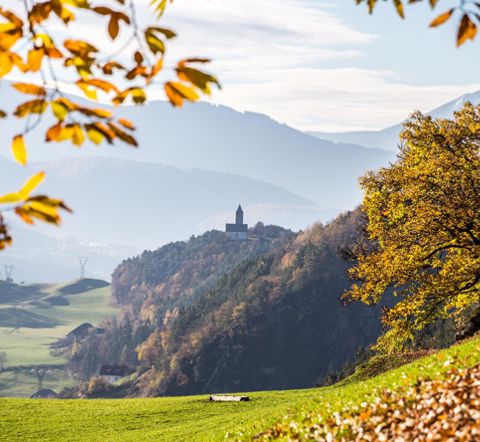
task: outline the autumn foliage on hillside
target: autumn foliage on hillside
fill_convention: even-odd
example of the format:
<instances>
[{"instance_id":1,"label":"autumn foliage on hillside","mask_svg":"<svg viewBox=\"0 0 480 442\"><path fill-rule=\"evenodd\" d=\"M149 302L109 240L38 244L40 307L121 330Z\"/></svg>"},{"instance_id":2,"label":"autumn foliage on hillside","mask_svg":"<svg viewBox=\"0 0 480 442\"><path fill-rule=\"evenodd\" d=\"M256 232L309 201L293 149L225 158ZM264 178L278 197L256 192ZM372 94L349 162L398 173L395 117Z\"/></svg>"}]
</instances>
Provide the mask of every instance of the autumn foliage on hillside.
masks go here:
<instances>
[{"instance_id":1,"label":"autumn foliage on hillside","mask_svg":"<svg viewBox=\"0 0 480 442\"><path fill-rule=\"evenodd\" d=\"M69 358L71 369L79 380L85 380L96 374L102 364L126 364L132 366L139 366L139 356L145 365L155 361L160 350L152 346L147 346L144 342L149 342L162 330L169 328L185 306L190 304L215 285L218 280L244 261L255 258L269 252L294 236L293 232L274 226L265 226L260 223L250 230L251 241L245 242L228 241L223 232L211 231L186 241L172 243L162 247L155 251L146 251L140 256L126 260L118 266L112 277L112 287L114 300L122 307L122 314L105 324L105 335L94 334L83 341L75 343L64 352Z\"/></svg>"},{"instance_id":2,"label":"autumn foliage on hillside","mask_svg":"<svg viewBox=\"0 0 480 442\"><path fill-rule=\"evenodd\" d=\"M223 232L208 232L187 242L169 244L154 252L145 252L139 257L125 261L114 273L113 286L116 299L123 307L123 314L107 325L105 335L93 335L69 348L70 367L80 381L91 377L102 363L124 363L137 367L138 378L128 395L189 394L216 391L246 390L313 386L329 372L341 369L348 360L353 360L358 349L373 343L380 333L379 309L360 305L344 306L339 299L339 294L349 286L346 271L350 265L343 258L341 250L356 238L364 223L364 218L358 210L341 217L327 226L317 225L297 235L278 227L258 225L249 231L250 239L244 242L227 241Z\"/></svg>"}]
</instances>

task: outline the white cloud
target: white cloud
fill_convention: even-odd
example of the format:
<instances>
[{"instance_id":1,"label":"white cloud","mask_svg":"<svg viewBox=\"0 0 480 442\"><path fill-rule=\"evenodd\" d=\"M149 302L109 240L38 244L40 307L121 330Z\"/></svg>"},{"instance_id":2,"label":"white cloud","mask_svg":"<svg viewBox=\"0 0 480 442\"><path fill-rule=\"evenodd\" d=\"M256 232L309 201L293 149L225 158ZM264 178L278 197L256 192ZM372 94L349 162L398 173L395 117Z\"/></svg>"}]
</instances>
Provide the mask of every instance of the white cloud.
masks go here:
<instances>
[{"instance_id":1,"label":"white cloud","mask_svg":"<svg viewBox=\"0 0 480 442\"><path fill-rule=\"evenodd\" d=\"M184 0L173 4L166 19L180 34L179 39L171 44L170 59L180 56L205 55L214 59L211 68L225 85L221 92L214 95L213 102L230 106L238 110L249 110L267 114L279 121L301 129L333 131L381 128L403 121L414 109L427 111L459 95L477 89L480 85L456 85L422 86L404 83L394 72L356 67L358 60L368 57L369 45L377 39L375 35L363 33L351 28L339 17L326 10L329 5L325 2L309 2L298 0ZM339 61L341 68L331 66Z\"/></svg>"},{"instance_id":2,"label":"white cloud","mask_svg":"<svg viewBox=\"0 0 480 442\"><path fill-rule=\"evenodd\" d=\"M188 56L204 56L212 58L213 62L208 68L218 76L224 86L222 91L214 94L212 101L238 109L265 113L279 121L301 129L333 131L382 128L401 121L415 109L426 111L460 95L480 88L478 84L449 84L428 86L409 84L392 71L369 68L369 49L380 37L353 29L343 18L332 12L338 10L326 1L285 0L178 0L171 5L161 25L175 29L179 34L178 38L170 42L166 65L171 67L175 60ZM72 30L58 23L55 28L59 37L65 38L78 33L103 48L113 50L104 29L104 20L89 22L81 19ZM139 19L142 25L152 22L147 0L136 0L139 10ZM151 98L165 98L159 81L151 93ZM121 55L131 57L131 48L127 48ZM60 80L68 81L68 75Z\"/></svg>"}]
</instances>

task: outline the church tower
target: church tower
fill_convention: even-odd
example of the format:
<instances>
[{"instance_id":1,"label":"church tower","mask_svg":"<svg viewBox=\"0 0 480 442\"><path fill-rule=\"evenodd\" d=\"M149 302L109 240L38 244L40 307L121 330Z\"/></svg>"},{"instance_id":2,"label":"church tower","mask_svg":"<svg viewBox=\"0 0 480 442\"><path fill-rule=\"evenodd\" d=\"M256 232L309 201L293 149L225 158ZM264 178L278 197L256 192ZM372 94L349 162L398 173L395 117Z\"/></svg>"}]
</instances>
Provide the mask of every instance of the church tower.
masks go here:
<instances>
[{"instance_id":1,"label":"church tower","mask_svg":"<svg viewBox=\"0 0 480 442\"><path fill-rule=\"evenodd\" d=\"M235 224L226 224L226 235L228 239L240 241L248 239L248 225L244 223L244 213L240 205L239 205L236 212L236 220Z\"/></svg>"},{"instance_id":2,"label":"church tower","mask_svg":"<svg viewBox=\"0 0 480 442\"><path fill-rule=\"evenodd\" d=\"M236 224L243 224L243 219L244 213L241 207L241 205L239 205L237 210L236 213Z\"/></svg>"}]
</instances>

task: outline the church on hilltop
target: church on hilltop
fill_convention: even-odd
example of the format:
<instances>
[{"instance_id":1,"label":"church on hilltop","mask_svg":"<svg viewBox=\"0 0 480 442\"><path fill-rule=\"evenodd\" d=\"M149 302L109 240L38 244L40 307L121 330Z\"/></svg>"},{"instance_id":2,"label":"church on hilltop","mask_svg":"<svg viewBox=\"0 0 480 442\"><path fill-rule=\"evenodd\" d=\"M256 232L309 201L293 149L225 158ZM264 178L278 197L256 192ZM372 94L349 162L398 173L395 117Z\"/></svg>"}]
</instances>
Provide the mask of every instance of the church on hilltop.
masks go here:
<instances>
[{"instance_id":1,"label":"church on hilltop","mask_svg":"<svg viewBox=\"0 0 480 442\"><path fill-rule=\"evenodd\" d=\"M229 224L231 223L226 224L226 235L228 239L235 240L248 240L248 225L243 223L243 219L244 213L240 205L239 204L236 214L236 220L235 224Z\"/></svg>"}]
</instances>

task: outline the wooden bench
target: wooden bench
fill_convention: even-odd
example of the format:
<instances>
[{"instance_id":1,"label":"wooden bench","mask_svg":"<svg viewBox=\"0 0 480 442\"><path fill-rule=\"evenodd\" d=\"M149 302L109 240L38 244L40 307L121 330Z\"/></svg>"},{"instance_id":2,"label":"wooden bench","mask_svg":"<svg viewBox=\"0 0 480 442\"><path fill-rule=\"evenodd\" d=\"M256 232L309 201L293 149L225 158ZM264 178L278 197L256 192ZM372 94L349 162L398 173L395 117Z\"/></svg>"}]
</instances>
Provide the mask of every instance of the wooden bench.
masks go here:
<instances>
[{"instance_id":1,"label":"wooden bench","mask_svg":"<svg viewBox=\"0 0 480 442\"><path fill-rule=\"evenodd\" d=\"M211 395L210 397L210 401L219 402L231 402L244 401L248 401L251 399L247 396L235 396L215 395Z\"/></svg>"}]
</instances>

